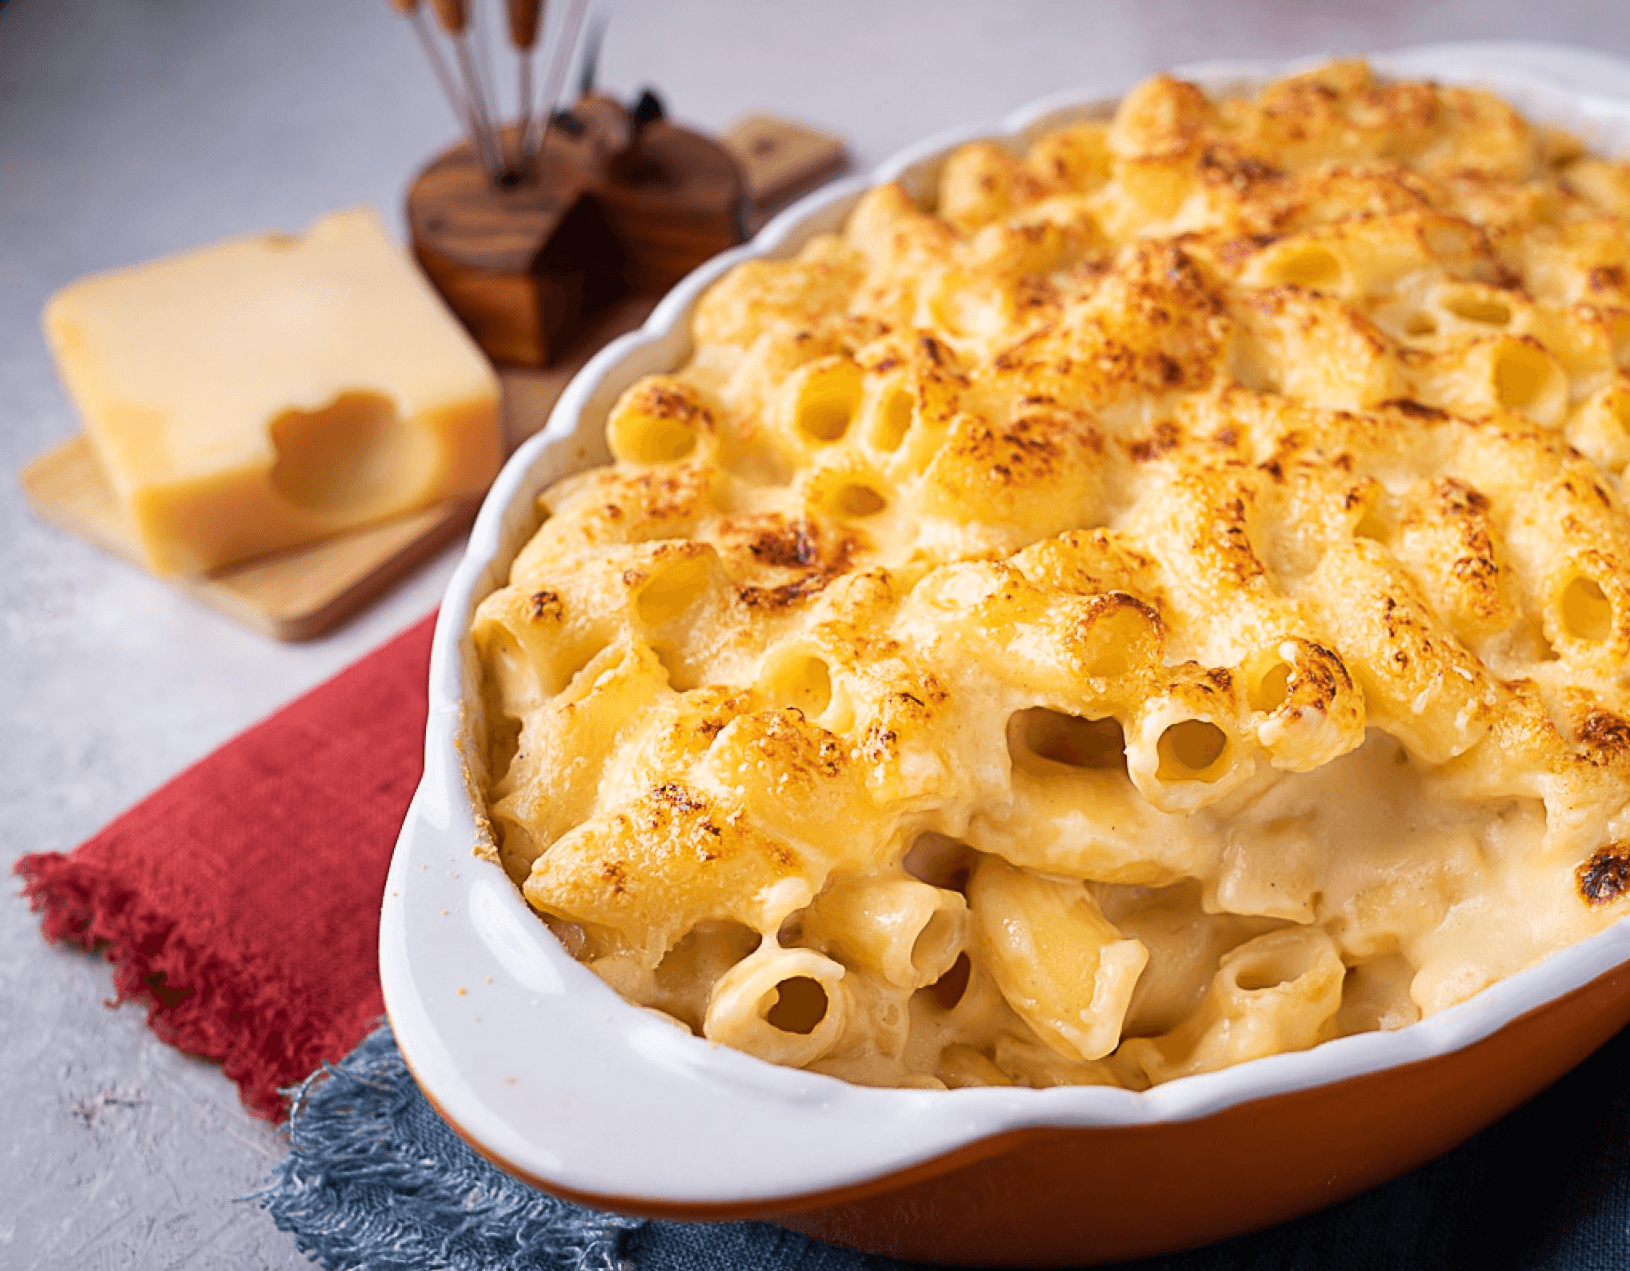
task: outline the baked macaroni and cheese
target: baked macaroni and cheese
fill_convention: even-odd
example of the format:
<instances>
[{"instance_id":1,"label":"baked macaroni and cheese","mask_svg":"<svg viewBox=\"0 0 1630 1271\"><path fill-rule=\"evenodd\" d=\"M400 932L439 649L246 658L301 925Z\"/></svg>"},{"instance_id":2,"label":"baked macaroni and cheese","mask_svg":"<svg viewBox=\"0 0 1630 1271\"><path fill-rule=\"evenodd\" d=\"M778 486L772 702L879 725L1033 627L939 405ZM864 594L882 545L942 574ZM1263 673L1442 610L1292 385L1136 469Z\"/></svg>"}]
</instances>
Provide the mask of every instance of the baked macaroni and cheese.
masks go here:
<instances>
[{"instance_id":1,"label":"baked macaroni and cheese","mask_svg":"<svg viewBox=\"0 0 1630 1271\"><path fill-rule=\"evenodd\" d=\"M630 387L606 423L613 464L564 480L540 496L545 520L472 623L484 677L489 807L497 857L570 950L625 996L718 1043L858 1082L917 1086L1112 1083L1134 1088L1437 1013L1630 911L1630 530L1619 478L1630 448L1630 171L1476 90L1379 79L1346 61L1222 102L1167 76L1133 90L1111 120L1060 127L1022 150L973 143L946 158L926 207L893 184L866 193L840 234L815 238L793 259L740 264L699 302L690 363Z\"/></svg>"}]
</instances>

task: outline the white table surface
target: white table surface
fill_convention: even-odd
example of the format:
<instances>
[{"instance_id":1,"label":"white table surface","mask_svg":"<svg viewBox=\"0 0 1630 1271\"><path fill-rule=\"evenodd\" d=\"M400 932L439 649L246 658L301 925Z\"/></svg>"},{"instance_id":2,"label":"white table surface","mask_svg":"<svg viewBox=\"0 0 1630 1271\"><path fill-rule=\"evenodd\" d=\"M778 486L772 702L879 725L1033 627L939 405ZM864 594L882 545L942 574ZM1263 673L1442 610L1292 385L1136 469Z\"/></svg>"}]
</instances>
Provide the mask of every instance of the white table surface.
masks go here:
<instances>
[{"instance_id":1,"label":"white table surface","mask_svg":"<svg viewBox=\"0 0 1630 1271\"><path fill-rule=\"evenodd\" d=\"M454 132L408 29L375 0L12 0L0 4L0 466L11 475L77 427L38 332L38 313L49 292L79 275L250 230L297 227L335 207L370 201L400 223L398 204L408 174ZM718 131L751 109L770 107L843 134L862 168L946 125L991 119L1036 96L1083 83L1111 86L1182 61L1229 56L1285 57L1455 39L1542 39L1630 55L1630 9L1618 3L1388 0L1341 4L1305 0L957 3L952 0L834 0L797 5L756 0L611 0L602 82L623 92L654 83L677 118ZM234 1088L214 1066L187 1058L152 1038L139 1007L108 1008L109 969L96 958L45 946L25 905L8 893L0 905L0 1267L17 1268L305 1267L290 1238L237 1198L257 1185L283 1149L278 1131L243 1112ZM298 647L273 644L32 517L13 477L0 485L0 834L7 863L28 851L69 849L165 779L432 608L452 565L448 553L336 634ZM1630 86L1605 62L1587 88L1630 95Z\"/></svg>"}]
</instances>

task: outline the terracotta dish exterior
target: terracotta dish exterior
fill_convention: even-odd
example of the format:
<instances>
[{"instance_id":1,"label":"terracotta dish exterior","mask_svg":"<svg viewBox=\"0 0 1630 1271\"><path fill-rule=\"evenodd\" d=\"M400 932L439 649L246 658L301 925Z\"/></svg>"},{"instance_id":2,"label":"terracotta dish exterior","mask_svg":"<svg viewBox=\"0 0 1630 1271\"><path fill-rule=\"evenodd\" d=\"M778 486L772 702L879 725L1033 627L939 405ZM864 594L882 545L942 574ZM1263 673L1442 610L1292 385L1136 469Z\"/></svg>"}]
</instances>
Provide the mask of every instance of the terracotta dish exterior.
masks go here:
<instances>
[{"instance_id":1,"label":"terracotta dish exterior","mask_svg":"<svg viewBox=\"0 0 1630 1271\"><path fill-rule=\"evenodd\" d=\"M535 493L565 475L608 459L601 434L609 406L636 378L685 361L691 310L705 289L741 259L789 256L813 234L838 228L866 182L835 184L787 210L753 241L694 272L662 302L644 328L609 345L567 388L546 430L517 452L490 492L441 610L433 652L425 775L397 845L383 910L380 964L389 1014L401 1049L426 1094L475 1150L534 1185L588 1204L640 1214L693 1218L763 1217L852 1247L939 1262L1026 1265L1115 1260L1189 1247L1284 1221L1384 1181L1447 1150L1545 1087L1630 1021L1630 926L1623 922L1441 1013L1398 1031L1366 1033L1158 1086L1142 1094L1111 1087L872 1089L770 1064L699 1039L624 1001L562 948L497 865L474 856L486 821L461 757L482 732L468 617L536 526ZM1372 58L1381 74L1474 83L1500 93L1530 117L1570 129L1604 152L1630 152L1630 102L1580 94L1577 84L1630 86L1630 64L1538 46L1438 46ZM888 162L874 177L918 186L952 147L979 138L1017 142L1074 118L1111 112L1114 94L1076 93L1032 105L997 126L938 137ZM1217 64L1177 70L1216 93L1249 91L1297 66Z\"/></svg>"}]
</instances>

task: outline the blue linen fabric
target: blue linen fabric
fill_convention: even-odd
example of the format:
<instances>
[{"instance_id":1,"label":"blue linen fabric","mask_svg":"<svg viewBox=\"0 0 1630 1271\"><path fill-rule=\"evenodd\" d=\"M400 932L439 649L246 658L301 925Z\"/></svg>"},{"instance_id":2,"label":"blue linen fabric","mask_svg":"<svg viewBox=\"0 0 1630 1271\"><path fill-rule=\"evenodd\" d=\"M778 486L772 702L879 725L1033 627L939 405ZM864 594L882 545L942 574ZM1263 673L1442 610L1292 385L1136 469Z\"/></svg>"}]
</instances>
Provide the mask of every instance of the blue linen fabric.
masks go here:
<instances>
[{"instance_id":1,"label":"blue linen fabric","mask_svg":"<svg viewBox=\"0 0 1630 1271\"><path fill-rule=\"evenodd\" d=\"M449 1130L419 1092L383 1024L345 1060L316 1074L295 1093L287 1157L255 1197L303 1253L329 1271L803 1271L903 1271L914 1265L828 1246L767 1224L649 1222L588 1210L540 1194L486 1164ZM1442 1159L1337 1206L1277 1228L1195 1251L1122 1266L1127 1271L1237 1271L1260 1268L1344 1271L1465 1266L1487 1271L1591 1271L1630 1268L1630 1033L1629 1029L1551 1089Z\"/></svg>"}]
</instances>

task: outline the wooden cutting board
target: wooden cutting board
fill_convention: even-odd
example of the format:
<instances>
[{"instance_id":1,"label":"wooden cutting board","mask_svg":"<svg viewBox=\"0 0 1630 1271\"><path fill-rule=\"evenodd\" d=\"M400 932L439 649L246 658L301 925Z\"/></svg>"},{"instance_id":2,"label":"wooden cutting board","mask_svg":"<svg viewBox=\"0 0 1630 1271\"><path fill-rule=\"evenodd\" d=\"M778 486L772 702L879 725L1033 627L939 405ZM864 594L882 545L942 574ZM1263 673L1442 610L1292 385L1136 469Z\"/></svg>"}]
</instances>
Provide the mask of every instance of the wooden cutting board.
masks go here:
<instances>
[{"instance_id":1,"label":"wooden cutting board","mask_svg":"<svg viewBox=\"0 0 1630 1271\"><path fill-rule=\"evenodd\" d=\"M196 599L277 640L301 641L327 632L419 566L462 533L472 521L481 500L472 498L411 513L298 548L198 577L163 579ZM38 515L132 564L142 561L133 531L104 474L88 439L78 434L32 461L21 474L21 483ZM774 116L756 115L742 120L723 139L744 167L755 227L774 209L843 167L842 144L830 136ZM540 429L569 380L606 342L642 324L657 298L640 296L618 307L580 339L561 362L543 371L501 370L506 452Z\"/></svg>"}]
</instances>

